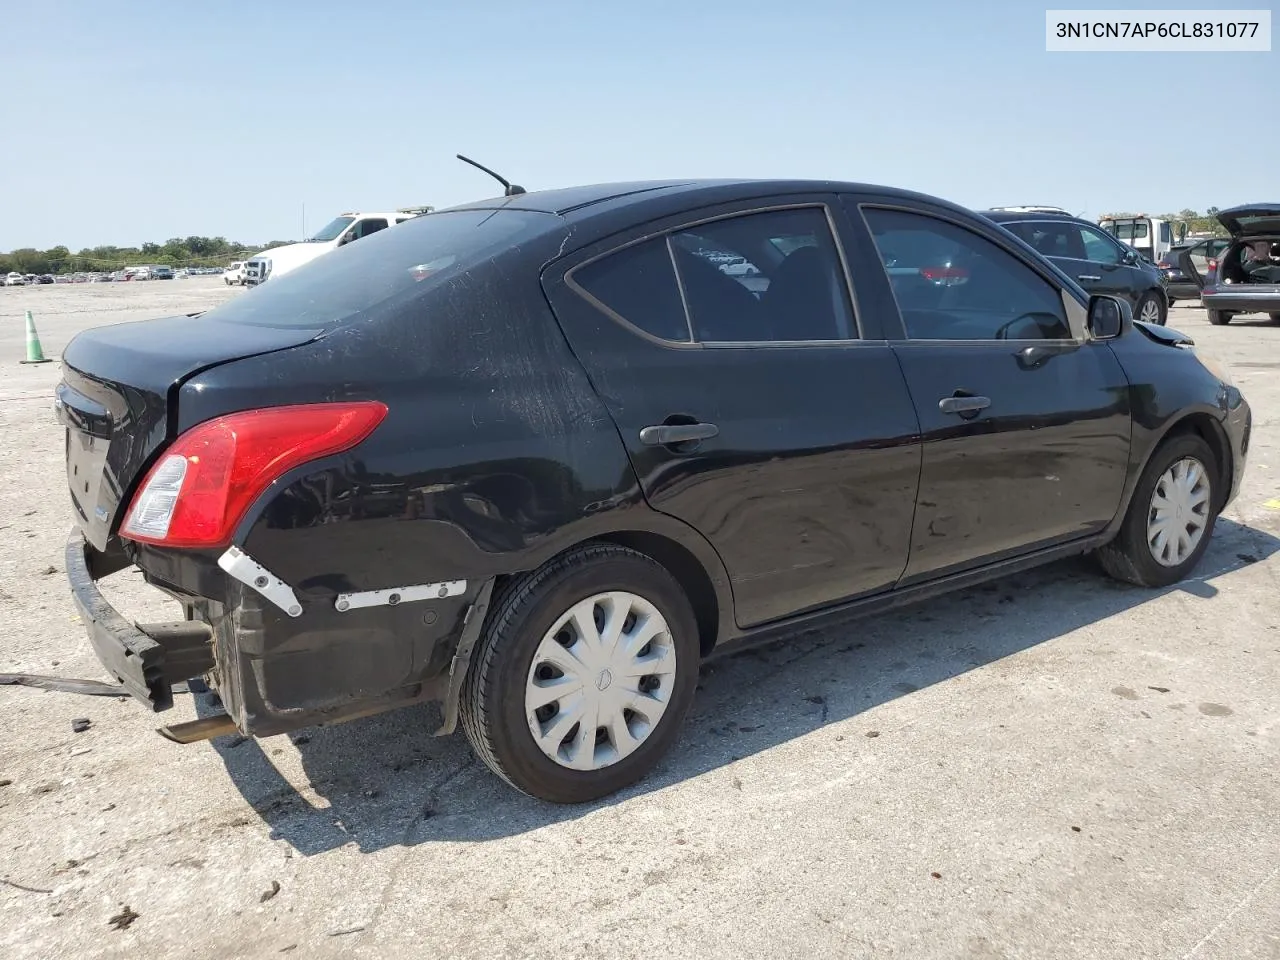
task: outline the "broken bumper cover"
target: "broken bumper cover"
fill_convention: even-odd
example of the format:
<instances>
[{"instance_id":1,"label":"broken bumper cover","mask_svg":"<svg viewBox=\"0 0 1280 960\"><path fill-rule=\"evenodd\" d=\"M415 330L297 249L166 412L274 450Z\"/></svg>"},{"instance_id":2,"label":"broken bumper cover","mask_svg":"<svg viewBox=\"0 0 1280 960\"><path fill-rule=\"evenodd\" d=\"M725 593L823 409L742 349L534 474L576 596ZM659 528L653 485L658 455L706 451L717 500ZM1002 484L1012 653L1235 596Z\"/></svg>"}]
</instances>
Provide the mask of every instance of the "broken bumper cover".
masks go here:
<instances>
[{"instance_id":1,"label":"broken bumper cover","mask_svg":"<svg viewBox=\"0 0 1280 960\"><path fill-rule=\"evenodd\" d=\"M157 713L173 706L172 684L204 673L213 667L212 631L206 624L190 621L167 624L143 625L130 622L118 613L98 588L89 559L90 546L78 529L73 529L66 543L65 564L71 592L96 655L107 671L123 684L123 689Z\"/></svg>"}]
</instances>

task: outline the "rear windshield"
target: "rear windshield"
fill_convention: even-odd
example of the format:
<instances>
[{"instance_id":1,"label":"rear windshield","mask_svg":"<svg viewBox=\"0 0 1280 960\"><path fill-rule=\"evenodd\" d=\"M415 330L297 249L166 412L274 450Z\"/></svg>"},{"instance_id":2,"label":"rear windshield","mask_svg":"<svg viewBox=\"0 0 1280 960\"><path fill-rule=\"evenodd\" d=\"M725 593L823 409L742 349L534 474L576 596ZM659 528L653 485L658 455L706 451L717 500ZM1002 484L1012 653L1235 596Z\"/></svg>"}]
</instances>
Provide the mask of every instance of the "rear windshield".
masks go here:
<instances>
[{"instance_id":1,"label":"rear windshield","mask_svg":"<svg viewBox=\"0 0 1280 960\"><path fill-rule=\"evenodd\" d=\"M554 221L552 215L520 210L468 210L431 213L332 251L281 276L273 277L203 315L224 322L273 327L327 328L380 305L412 300L450 277L534 233L544 230Z\"/></svg>"},{"instance_id":2,"label":"rear windshield","mask_svg":"<svg viewBox=\"0 0 1280 960\"><path fill-rule=\"evenodd\" d=\"M1104 229L1121 240L1141 239L1148 237L1148 224L1144 221L1117 221L1112 224L1107 224Z\"/></svg>"},{"instance_id":3,"label":"rear windshield","mask_svg":"<svg viewBox=\"0 0 1280 960\"><path fill-rule=\"evenodd\" d=\"M1280 214L1270 213L1261 215L1247 216L1242 216L1235 218L1240 232L1251 234L1280 234Z\"/></svg>"}]
</instances>

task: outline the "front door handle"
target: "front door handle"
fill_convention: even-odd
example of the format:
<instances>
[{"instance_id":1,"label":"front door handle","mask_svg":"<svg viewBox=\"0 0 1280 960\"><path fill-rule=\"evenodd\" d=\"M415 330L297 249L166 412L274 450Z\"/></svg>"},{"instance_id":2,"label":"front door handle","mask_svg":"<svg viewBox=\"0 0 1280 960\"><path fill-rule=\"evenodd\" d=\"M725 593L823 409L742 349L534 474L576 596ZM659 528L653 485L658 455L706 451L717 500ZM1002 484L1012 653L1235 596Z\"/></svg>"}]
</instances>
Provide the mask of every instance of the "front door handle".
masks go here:
<instances>
[{"instance_id":1,"label":"front door handle","mask_svg":"<svg viewBox=\"0 0 1280 960\"><path fill-rule=\"evenodd\" d=\"M991 401L988 397L962 395L941 398L938 405L941 412L946 414L973 415L990 406Z\"/></svg>"},{"instance_id":2,"label":"front door handle","mask_svg":"<svg viewBox=\"0 0 1280 960\"><path fill-rule=\"evenodd\" d=\"M1085 281L1101 281L1101 276L1097 275L1078 275L1078 280Z\"/></svg>"},{"instance_id":3,"label":"front door handle","mask_svg":"<svg viewBox=\"0 0 1280 960\"><path fill-rule=\"evenodd\" d=\"M713 438L719 434L718 426L711 423L698 422L689 424L668 424L647 426L641 429L639 436L642 443L652 446L668 446Z\"/></svg>"}]
</instances>

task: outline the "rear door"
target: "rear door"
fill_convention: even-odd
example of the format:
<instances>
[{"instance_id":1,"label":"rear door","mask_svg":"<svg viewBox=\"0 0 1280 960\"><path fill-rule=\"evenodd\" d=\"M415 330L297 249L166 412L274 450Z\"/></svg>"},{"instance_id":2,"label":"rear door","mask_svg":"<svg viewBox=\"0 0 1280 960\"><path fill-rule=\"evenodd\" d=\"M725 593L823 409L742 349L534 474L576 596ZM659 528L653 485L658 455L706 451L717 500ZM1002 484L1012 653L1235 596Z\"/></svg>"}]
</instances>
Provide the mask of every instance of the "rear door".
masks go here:
<instances>
[{"instance_id":1,"label":"rear door","mask_svg":"<svg viewBox=\"0 0 1280 960\"><path fill-rule=\"evenodd\" d=\"M1130 422L1127 379L1108 345L1086 339L1083 304L1056 284L1052 273L1023 254L998 231L924 204L866 195L847 197L854 229L861 228L882 260L898 267L879 276L880 300L865 286L862 298L896 331L891 335L920 420L923 440L922 472L905 585L1086 536L1109 524L1119 508L1128 465Z\"/></svg>"},{"instance_id":2,"label":"rear door","mask_svg":"<svg viewBox=\"0 0 1280 960\"><path fill-rule=\"evenodd\" d=\"M699 210L622 234L561 261L544 273L544 285L565 334L613 418L650 505L698 529L717 549L731 578L738 624L750 626L893 587L906 565L920 464L917 420L903 374L880 330L850 293L843 251L835 238L833 197L804 195Z\"/></svg>"},{"instance_id":3,"label":"rear door","mask_svg":"<svg viewBox=\"0 0 1280 960\"><path fill-rule=\"evenodd\" d=\"M1190 247L1178 251L1174 254L1177 265L1185 280L1193 282L1201 289L1205 286L1210 270L1216 270L1219 263L1231 245L1232 241L1224 238L1202 241Z\"/></svg>"}]
</instances>

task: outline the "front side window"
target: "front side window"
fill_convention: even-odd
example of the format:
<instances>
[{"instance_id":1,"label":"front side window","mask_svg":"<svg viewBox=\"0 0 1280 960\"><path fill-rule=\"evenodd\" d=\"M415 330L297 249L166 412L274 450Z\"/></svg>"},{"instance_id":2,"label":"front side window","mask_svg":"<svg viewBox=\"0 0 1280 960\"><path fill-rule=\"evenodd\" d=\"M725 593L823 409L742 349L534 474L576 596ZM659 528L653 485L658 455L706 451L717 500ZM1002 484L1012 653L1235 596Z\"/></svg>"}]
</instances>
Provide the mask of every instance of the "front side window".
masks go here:
<instances>
[{"instance_id":1,"label":"front side window","mask_svg":"<svg viewBox=\"0 0 1280 960\"><path fill-rule=\"evenodd\" d=\"M910 340L1045 340L1072 339L1060 291L1028 266L992 242L956 224L929 215L868 207L863 214L882 260Z\"/></svg>"},{"instance_id":2,"label":"front side window","mask_svg":"<svg viewBox=\"0 0 1280 960\"><path fill-rule=\"evenodd\" d=\"M354 238L363 238L388 227L388 220L381 218L373 218L360 221L356 226L354 233Z\"/></svg>"},{"instance_id":3,"label":"front side window","mask_svg":"<svg viewBox=\"0 0 1280 960\"><path fill-rule=\"evenodd\" d=\"M586 295L628 323L653 336L673 342L742 343L839 341L858 338L839 254L825 212L817 207L739 215L677 230L612 253L572 271L571 280Z\"/></svg>"},{"instance_id":4,"label":"front side window","mask_svg":"<svg viewBox=\"0 0 1280 960\"><path fill-rule=\"evenodd\" d=\"M1084 259L1105 264L1120 264L1122 257L1122 252L1113 241L1100 231L1089 227L1077 226L1085 252Z\"/></svg>"}]
</instances>

